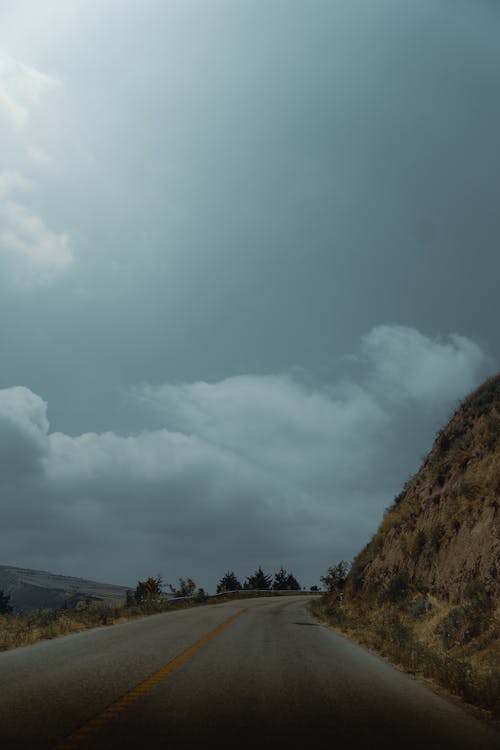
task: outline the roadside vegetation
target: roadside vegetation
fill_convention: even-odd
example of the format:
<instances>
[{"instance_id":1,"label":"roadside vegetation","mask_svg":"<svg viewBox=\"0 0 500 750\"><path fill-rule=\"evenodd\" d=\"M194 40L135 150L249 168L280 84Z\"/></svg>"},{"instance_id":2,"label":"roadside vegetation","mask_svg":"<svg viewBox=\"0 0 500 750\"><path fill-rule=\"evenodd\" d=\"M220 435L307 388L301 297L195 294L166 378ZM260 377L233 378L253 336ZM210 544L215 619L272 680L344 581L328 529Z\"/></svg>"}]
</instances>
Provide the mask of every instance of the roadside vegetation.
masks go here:
<instances>
[{"instance_id":1,"label":"roadside vegetation","mask_svg":"<svg viewBox=\"0 0 500 750\"><path fill-rule=\"evenodd\" d=\"M218 582L216 596L209 595L190 578L180 579L178 585L164 584L160 575L139 581L135 589L127 591L126 600L113 605L92 599L82 599L74 608L50 609L41 609L31 615L18 615L13 613L9 595L0 590L0 652L96 627L111 625L146 616L209 604L213 604L259 596L276 595L281 591L301 591L300 584L294 576L281 567L274 576L266 574L260 566L241 584L233 571L226 572Z\"/></svg>"},{"instance_id":2,"label":"roadside vegetation","mask_svg":"<svg viewBox=\"0 0 500 750\"><path fill-rule=\"evenodd\" d=\"M469 703L485 710L495 719L500 719L500 654L498 650L499 625L493 599L481 583L473 582L468 586L462 605L455 606L431 596L425 587L411 582L406 575L395 576L383 587L375 588L362 593L356 591L356 564L349 570L349 565L343 561L331 567L321 579L327 590L322 596L309 602L310 611L321 620L361 644L377 652L410 673L429 679Z\"/></svg>"}]
</instances>

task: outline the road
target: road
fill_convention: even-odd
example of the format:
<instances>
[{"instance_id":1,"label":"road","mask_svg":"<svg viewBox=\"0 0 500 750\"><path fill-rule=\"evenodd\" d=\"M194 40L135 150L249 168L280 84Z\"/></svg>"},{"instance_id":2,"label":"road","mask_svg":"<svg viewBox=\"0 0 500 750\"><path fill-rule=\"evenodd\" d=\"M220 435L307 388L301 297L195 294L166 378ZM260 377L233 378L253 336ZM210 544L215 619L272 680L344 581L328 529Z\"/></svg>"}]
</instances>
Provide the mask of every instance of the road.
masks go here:
<instances>
[{"instance_id":1,"label":"road","mask_svg":"<svg viewBox=\"0 0 500 750\"><path fill-rule=\"evenodd\" d=\"M305 610L306 596L244 600L164 614L73 635L0 654L0 742L1 750L51 748L58 750L132 748L198 748L209 743L219 748L342 748L444 750L499 750L500 734L451 701L438 695L421 683L315 621Z\"/></svg>"}]
</instances>

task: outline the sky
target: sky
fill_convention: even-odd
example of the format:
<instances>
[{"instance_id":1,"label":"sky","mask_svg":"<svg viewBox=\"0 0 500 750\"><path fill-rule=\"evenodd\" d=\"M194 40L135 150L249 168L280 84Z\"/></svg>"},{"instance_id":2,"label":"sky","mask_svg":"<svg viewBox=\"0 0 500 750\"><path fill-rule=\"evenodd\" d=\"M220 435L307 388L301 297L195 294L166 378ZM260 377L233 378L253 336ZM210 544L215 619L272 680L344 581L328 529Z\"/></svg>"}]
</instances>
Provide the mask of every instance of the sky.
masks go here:
<instances>
[{"instance_id":1,"label":"sky","mask_svg":"<svg viewBox=\"0 0 500 750\"><path fill-rule=\"evenodd\" d=\"M490 0L47 0L0 0L0 562L128 585L156 573L171 583L188 576L211 592L227 569L243 579L260 565L271 574L283 564L308 588L339 559L350 560L373 535L386 509L430 449L435 435L468 393L499 368L500 186L500 5Z\"/></svg>"}]
</instances>

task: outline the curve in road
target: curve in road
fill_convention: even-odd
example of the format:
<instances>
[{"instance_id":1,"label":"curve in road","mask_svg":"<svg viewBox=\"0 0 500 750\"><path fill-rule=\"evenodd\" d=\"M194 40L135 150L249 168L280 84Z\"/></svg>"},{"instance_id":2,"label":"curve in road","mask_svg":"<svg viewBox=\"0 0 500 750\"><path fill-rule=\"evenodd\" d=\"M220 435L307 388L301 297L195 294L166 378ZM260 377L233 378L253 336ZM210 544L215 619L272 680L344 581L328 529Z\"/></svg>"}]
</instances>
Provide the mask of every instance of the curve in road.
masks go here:
<instances>
[{"instance_id":1,"label":"curve in road","mask_svg":"<svg viewBox=\"0 0 500 750\"><path fill-rule=\"evenodd\" d=\"M446 750L498 750L500 737L495 729L378 657L316 622L305 610L306 597L266 598L207 606L160 615L85 632L0 654L0 743L3 750L13 750L146 748L197 748L208 743L224 748L362 747L372 749Z\"/></svg>"}]
</instances>

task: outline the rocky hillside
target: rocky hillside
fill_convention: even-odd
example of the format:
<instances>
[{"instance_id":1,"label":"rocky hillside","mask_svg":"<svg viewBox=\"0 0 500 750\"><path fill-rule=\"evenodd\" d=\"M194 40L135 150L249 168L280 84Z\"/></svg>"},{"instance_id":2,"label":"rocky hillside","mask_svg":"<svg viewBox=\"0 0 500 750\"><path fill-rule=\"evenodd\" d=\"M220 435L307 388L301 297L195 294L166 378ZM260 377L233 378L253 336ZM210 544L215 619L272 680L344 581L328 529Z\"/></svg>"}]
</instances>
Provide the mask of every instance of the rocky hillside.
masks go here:
<instances>
[{"instance_id":1,"label":"rocky hillside","mask_svg":"<svg viewBox=\"0 0 500 750\"><path fill-rule=\"evenodd\" d=\"M352 593L380 599L390 587L412 585L441 601L456 605L469 595L472 586L479 585L497 604L500 596L500 374L491 378L465 399L450 421L439 433L430 452L416 475L410 479L387 512L375 536L355 559L347 584Z\"/></svg>"},{"instance_id":2,"label":"rocky hillside","mask_svg":"<svg viewBox=\"0 0 500 750\"><path fill-rule=\"evenodd\" d=\"M40 609L58 609L62 607L74 608L80 601L92 600L112 603L125 601L127 587L91 581L74 577L59 575L43 571L6 566L0 566L0 590L11 597L9 602L13 607L15 614L30 614Z\"/></svg>"}]
</instances>

